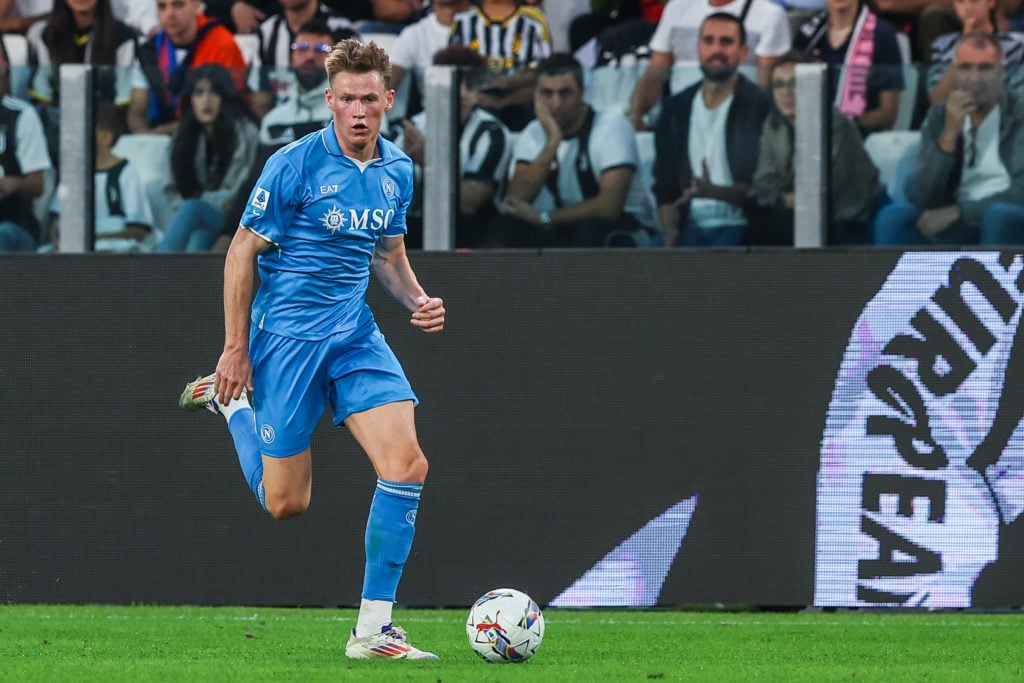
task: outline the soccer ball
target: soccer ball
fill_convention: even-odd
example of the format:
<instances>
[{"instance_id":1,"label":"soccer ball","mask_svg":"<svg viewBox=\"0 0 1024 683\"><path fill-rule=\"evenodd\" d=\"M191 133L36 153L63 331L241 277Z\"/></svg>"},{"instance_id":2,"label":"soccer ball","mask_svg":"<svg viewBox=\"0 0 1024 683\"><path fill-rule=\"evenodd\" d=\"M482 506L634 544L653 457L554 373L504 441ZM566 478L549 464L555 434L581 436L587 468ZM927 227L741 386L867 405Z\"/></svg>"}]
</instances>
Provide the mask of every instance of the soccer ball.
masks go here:
<instances>
[{"instance_id":1,"label":"soccer ball","mask_svg":"<svg viewBox=\"0 0 1024 683\"><path fill-rule=\"evenodd\" d=\"M531 658L540 646L543 639L545 627L543 616L538 604L523 592L513 589L503 588L490 591L480 597L470 609L466 625L467 637L472 648L484 660L495 663L523 662Z\"/></svg>"}]
</instances>

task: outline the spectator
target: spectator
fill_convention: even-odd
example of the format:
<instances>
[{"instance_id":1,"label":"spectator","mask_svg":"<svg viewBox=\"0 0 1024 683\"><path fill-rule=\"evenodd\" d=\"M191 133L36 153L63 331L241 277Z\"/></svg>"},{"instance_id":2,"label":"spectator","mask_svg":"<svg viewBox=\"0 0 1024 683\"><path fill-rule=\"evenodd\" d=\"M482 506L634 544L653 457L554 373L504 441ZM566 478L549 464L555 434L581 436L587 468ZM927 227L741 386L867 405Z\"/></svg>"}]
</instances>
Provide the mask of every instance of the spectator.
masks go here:
<instances>
[{"instance_id":1,"label":"spectator","mask_svg":"<svg viewBox=\"0 0 1024 683\"><path fill-rule=\"evenodd\" d=\"M640 163L635 137L628 120L620 113L593 109L585 102L582 68L572 56L558 52L538 65L535 109L537 116L518 137L514 151L514 169L502 207L507 214L493 221L490 241L493 246L522 247L566 247L647 246L657 233L655 212L638 173Z\"/></svg>"},{"instance_id":2,"label":"spectator","mask_svg":"<svg viewBox=\"0 0 1024 683\"><path fill-rule=\"evenodd\" d=\"M698 55L704 76L702 81L665 100L655 133L654 195L657 201L666 246L720 246L741 244L748 220L744 210L758 160L759 139L765 119L771 110L772 102L768 94L737 71L748 53L744 25L734 14L719 12L704 18L698 38Z\"/></svg>"},{"instance_id":3,"label":"spectator","mask_svg":"<svg viewBox=\"0 0 1024 683\"><path fill-rule=\"evenodd\" d=\"M827 0L827 9L803 26L794 41L794 46L822 62L842 68L833 68L829 70L837 108L857 123L864 135L872 131L891 129L898 115L900 95L904 85L901 57L894 28L871 11L864 0Z\"/></svg>"},{"instance_id":4,"label":"spectator","mask_svg":"<svg viewBox=\"0 0 1024 683\"><path fill-rule=\"evenodd\" d=\"M460 67L459 148L459 181L455 244L456 248L475 248L487 246L486 224L497 214L497 202L507 174L511 150L511 138L508 129L495 117L477 106L476 99L479 88L487 84L490 78L486 58L470 48L463 46L453 46L440 50L434 57L434 64ZM422 180L424 164L424 139L423 132L426 128L427 112L421 112L409 120L403 121L403 129L395 141L416 163L416 177L420 187L414 197L422 197ZM410 209L418 209L420 228L416 237L419 241L407 239L413 248L422 246L422 203Z\"/></svg>"},{"instance_id":5,"label":"spectator","mask_svg":"<svg viewBox=\"0 0 1024 683\"><path fill-rule=\"evenodd\" d=\"M497 76L488 87L478 93L478 104L493 113L513 131L520 131L533 117L532 109L534 78L531 68L551 53L551 40L546 18L540 10L517 0L480 0L479 4L455 16L450 44L473 47L487 58L490 68Z\"/></svg>"},{"instance_id":6,"label":"spectator","mask_svg":"<svg viewBox=\"0 0 1024 683\"><path fill-rule=\"evenodd\" d=\"M40 105L52 158L57 160L59 145L59 67L63 64L90 64L97 67L94 74L95 93L100 100L113 102L126 108L131 98L131 68L134 62L137 32L114 17L109 0L54 0L49 18L35 23L28 31L28 41L38 61L38 65L32 76L28 97Z\"/></svg>"},{"instance_id":7,"label":"spectator","mask_svg":"<svg viewBox=\"0 0 1024 683\"><path fill-rule=\"evenodd\" d=\"M29 102L10 96L8 78L8 58L1 39L0 41L0 251L34 251L39 237L39 227L33 208L34 199L41 196L45 188L44 172L52 168L41 121L35 110Z\"/></svg>"},{"instance_id":8,"label":"spectator","mask_svg":"<svg viewBox=\"0 0 1024 683\"><path fill-rule=\"evenodd\" d=\"M35 22L45 19L51 8L52 0L0 0L0 33L13 33L24 34Z\"/></svg>"},{"instance_id":9,"label":"spectator","mask_svg":"<svg viewBox=\"0 0 1024 683\"><path fill-rule=\"evenodd\" d=\"M793 246L794 230L795 182L794 165L794 129L796 109L795 71L797 63L809 61L807 57L797 52L786 54L773 68L771 84L775 108L765 120L761 136L757 168L752 181L751 195L758 207L758 219L750 231L748 243ZM872 242L870 227L876 205L888 201L879 181L879 172L865 151L860 133L854 124L833 107L830 111L831 129L830 141L829 212L828 244L868 244Z\"/></svg>"},{"instance_id":10,"label":"spectator","mask_svg":"<svg viewBox=\"0 0 1024 683\"><path fill-rule=\"evenodd\" d=\"M994 34L1000 43L1002 52L1004 71L1010 89L1021 89L1024 85L1024 70L1020 67L1024 59L1024 43L1011 34L998 30L996 10L997 0L954 0L954 8L963 27L962 31L948 33L937 38L931 47L931 62L927 74L928 96L931 105L936 105L944 101L955 84L955 69L953 65L954 52L959 38L963 35L974 32L985 32Z\"/></svg>"},{"instance_id":11,"label":"spectator","mask_svg":"<svg viewBox=\"0 0 1024 683\"><path fill-rule=\"evenodd\" d=\"M907 35L909 39L910 57L908 61L921 64L926 61L934 40L945 33L957 30L958 26L956 15L952 9L953 0L870 0L874 12L899 32Z\"/></svg>"},{"instance_id":12,"label":"spectator","mask_svg":"<svg viewBox=\"0 0 1024 683\"><path fill-rule=\"evenodd\" d=\"M216 63L228 69L235 82L238 92L244 92L246 64L232 33L220 23L202 14L200 0L157 0L158 15L162 29L139 47L128 114L128 125L132 133L173 133L177 125L179 109L179 96L190 72L201 65Z\"/></svg>"},{"instance_id":13,"label":"spectator","mask_svg":"<svg viewBox=\"0 0 1024 683\"><path fill-rule=\"evenodd\" d=\"M595 38L604 30L627 21L642 20L657 24L668 0L589 0L590 12L580 13L570 21L567 34L570 52L575 53L589 41Z\"/></svg>"},{"instance_id":14,"label":"spectator","mask_svg":"<svg viewBox=\"0 0 1024 683\"><path fill-rule=\"evenodd\" d=\"M239 189L253 163L256 151L257 126L255 117L236 89L228 71L218 64L205 64L191 73L182 96L182 117L171 143L171 166L173 185L169 190L169 201L179 205L157 249L162 252L193 251L209 251L220 231L231 199Z\"/></svg>"},{"instance_id":15,"label":"spectator","mask_svg":"<svg viewBox=\"0 0 1024 683\"><path fill-rule=\"evenodd\" d=\"M669 0L650 42L651 58L633 92L628 115L636 131L647 129L646 115L660 100L673 65L691 65L699 62L698 35L704 20L713 13L728 13L740 17L746 34L748 49L744 50L745 59L757 64L759 84L768 87L770 68L791 46L791 36L785 11L771 0Z\"/></svg>"},{"instance_id":16,"label":"spectator","mask_svg":"<svg viewBox=\"0 0 1024 683\"><path fill-rule=\"evenodd\" d=\"M1024 244L1024 105L1020 95L1005 88L999 40L990 32L975 32L960 37L955 52L956 83L946 100L930 109L922 127L922 138L916 163L907 180L906 191L908 202L891 204L880 211L875 223L875 239L878 244L960 244L1013 245Z\"/></svg>"},{"instance_id":17,"label":"spectator","mask_svg":"<svg viewBox=\"0 0 1024 683\"><path fill-rule=\"evenodd\" d=\"M256 32L261 22L273 14L280 12L281 6L277 0L206 0L205 5L205 12L209 17L217 19L231 31L238 34L251 34Z\"/></svg>"},{"instance_id":18,"label":"spectator","mask_svg":"<svg viewBox=\"0 0 1024 683\"><path fill-rule=\"evenodd\" d=\"M125 128L122 112L111 102L98 102L94 116L95 171L94 176L94 250L98 252L152 252L153 215L141 180L135 169L128 161L113 154L112 148ZM51 204L50 234L52 251L58 250L60 203L56 194Z\"/></svg>"},{"instance_id":19,"label":"spectator","mask_svg":"<svg viewBox=\"0 0 1024 683\"><path fill-rule=\"evenodd\" d=\"M290 64L296 78L293 96L274 107L260 122L259 145L248 177L234 194L219 236L211 250L225 252L239 224L253 186L260 174L267 159L278 149L310 133L320 130L332 120L332 113L327 105L324 93L329 86L325 68L328 53L310 47L320 44L336 44L341 38L331 32L322 18L315 18L302 25L295 37L294 47L290 55Z\"/></svg>"},{"instance_id":20,"label":"spectator","mask_svg":"<svg viewBox=\"0 0 1024 683\"><path fill-rule=\"evenodd\" d=\"M349 20L332 12L328 7L317 0L281 0L282 12L270 16L261 23L258 30L259 48L251 67L249 85L253 94L253 107L260 118L287 97L295 81L290 68L292 51L296 42L296 35L304 24L315 19L325 22L330 32L338 36L337 40L357 36ZM333 47L333 42L309 44L309 48L326 53Z\"/></svg>"},{"instance_id":21,"label":"spectator","mask_svg":"<svg viewBox=\"0 0 1024 683\"><path fill-rule=\"evenodd\" d=\"M422 69L433 63L433 58L436 53L449 45L456 15L471 8L471 0L433 0L432 11L418 21L404 28L395 42L388 50L392 66L392 87L396 89L401 85L407 72L413 69ZM423 84L421 80L418 84L422 93Z\"/></svg>"},{"instance_id":22,"label":"spectator","mask_svg":"<svg viewBox=\"0 0 1024 683\"><path fill-rule=\"evenodd\" d=\"M798 33L801 26L821 11L825 9L825 0L774 0L779 4L785 8L790 27L791 34L795 36Z\"/></svg>"}]
</instances>

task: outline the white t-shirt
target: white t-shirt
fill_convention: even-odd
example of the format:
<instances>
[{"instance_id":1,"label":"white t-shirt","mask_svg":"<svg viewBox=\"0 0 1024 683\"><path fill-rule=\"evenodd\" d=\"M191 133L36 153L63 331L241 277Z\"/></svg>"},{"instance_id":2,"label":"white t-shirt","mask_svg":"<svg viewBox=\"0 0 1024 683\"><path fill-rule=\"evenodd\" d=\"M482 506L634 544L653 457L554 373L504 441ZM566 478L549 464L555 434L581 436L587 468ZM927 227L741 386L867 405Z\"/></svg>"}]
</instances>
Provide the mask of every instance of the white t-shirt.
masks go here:
<instances>
[{"instance_id":1,"label":"white t-shirt","mask_svg":"<svg viewBox=\"0 0 1024 683\"><path fill-rule=\"evenodd\" d=\"M737 16L741 13L745 0L734 0L725 6L713 7L708 0L669 0L649 44L652 51L672 53L676 64L697 62L696 48L701 24L708 15L717 12L727 12ZM755 64L758 57L773 57L782 55L790 49L792 43L789 25L785 10L769 0L752 0L744 24L747 34L747 43L750 48L748 60Z\"/></svg>"},{"instance_id":2,"label":"white t-shirt","mask_svg":"<svg viewBox=\"0 0 1024 683\"><path fill-rule=\"evenodd\" d=\"M996 106L986 117L976 131L971 131L972 123L970 117L965 117L963 128L965 147L964 162L959 186L956 193L958 199L978 201L1008 189L1011 183L1009 175L999 155L1000 106ZM965 148L970 146L971 137L974 137L974 163L968 164L972 152Z\"/></svg>"},{"instance_id":3,"label":"white t-shirt","mask_svg":"<svg viewBox=\"0 0 1024 683\"><path fill-rule=\"evenodd\" d=\"M397 39L388 49L390 59L392 64L407 70L415 68L421 68L431 65L435 52L448 47L451 34L451 27L443 25L438 21L435 14L431 13L422 19L404 28L399 35Z\"/></svg>"},{"instance_id":4,"label":"white t-shirt","mask_svg":"<svg viewBox=\"0 0 1024 683\"><path fill-rule=\"evenodd\" d=\"M708 166L709 180L716 185L732 186L734 181L728 162L726 146L726 123L734 99L733 95L712 110L707 108L702 94L698 92L693 100L688 137L688 153L691 168L695 177L702 174L705 160ZM689 216L691 221L701 228L714 228L731 225L744 225L746 220L741 208L731 203L707 198L695 198L690 201Z\"/></svg>"},{"instance_id":5,"label":"white t-shirt","mask_svg":"<svg viewBox=\"0 0 1024 683\"><path fill-rule=\"evenodd\" d=\"M155 2L138 0L110 0L113 14L116 18L139 31L144 36L148 36L152 30L159 25Z\"/></svg>"},{"instance_id":6,"label":"white t-shirt","mask_svg":"<svg viewBox=\"0 0 1024 683\"><path fill-rule=\"evenodd\" d=\"M600 175L606 170L626 166L633 168L634 172L623 210L632 215L644 226L654 228L658 226L654 205L643 185L635 133L628 119L619 112L594 109L595 117L589 138L588 153L594 176L599 184ZM559 169L557 188L563 205L577 204L585 199L579 183L576 165L579 147L579 136L561 140L556 153ZM539 121L533 119L518 136L513 154L514 164L520 162L529 163L536 159L546 143L547 135ZM555 196L544 185L532 204L539 211L550 211L556 208Z\"/></svg>"},{"instance_id":7,"label":"white t-shirt","mask_svg":"<svg viewBox=\"0 0 1024 683\"><path fill-rule=\"evenodd\" d=\"M15 0L13 16L27 17L36 16L50 12L53 4L52 0Z\"/></svg>"}]
</instances>

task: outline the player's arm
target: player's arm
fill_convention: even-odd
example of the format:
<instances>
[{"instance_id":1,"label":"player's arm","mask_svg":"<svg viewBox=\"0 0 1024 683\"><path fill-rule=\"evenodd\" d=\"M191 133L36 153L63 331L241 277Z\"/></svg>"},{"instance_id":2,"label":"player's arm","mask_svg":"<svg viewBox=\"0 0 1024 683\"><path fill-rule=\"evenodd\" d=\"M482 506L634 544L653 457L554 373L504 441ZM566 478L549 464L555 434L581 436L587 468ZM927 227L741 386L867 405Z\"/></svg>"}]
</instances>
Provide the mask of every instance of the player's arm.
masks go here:
<instances>
[{"instance_id":1,"label":"player's arm","mask_svg":"<svg viewBox=\"0 0 1024 683\"><path fill-rule=\"evenodd\" d=\"M248 353L249 339L250 312L254 291L256 256L269 247L270 243L250 230L239 227L228 249L225 261L224 282L225 341L224 348L216 368L215 390L220 402L240 397L242 389L253 390L252 379L252 368Z\"/></svg>"},{"instance_id":2,"label":"player's arm","mask_svg":"<svg viewBox=\"0 0 1024 683\"><path fill-rule=\"evenodd\" d=\"M430 298L419 283L412 269L407 256L403 236L384 236L376 244L371 264L374 273L389 294L412 312L411 323L426 332L438 332L443 329L445 312L443 301L439 298Z\"/></svg>"}]
</instances>

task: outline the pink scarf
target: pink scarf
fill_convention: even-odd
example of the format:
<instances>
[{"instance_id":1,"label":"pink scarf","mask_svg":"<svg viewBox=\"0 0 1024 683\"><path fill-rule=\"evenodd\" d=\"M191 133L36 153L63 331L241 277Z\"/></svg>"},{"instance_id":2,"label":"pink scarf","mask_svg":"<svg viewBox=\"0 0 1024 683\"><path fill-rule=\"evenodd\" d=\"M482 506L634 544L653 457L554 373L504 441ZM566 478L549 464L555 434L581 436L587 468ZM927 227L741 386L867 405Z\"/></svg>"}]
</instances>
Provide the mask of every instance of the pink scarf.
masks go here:
<instances>
[{"instance_id":1,"label":"pink scarf","mask_svg":"<svg viewBox=\"0 0 1024 683\"><path fill-rule=\"evenodd\" d=\"M842 78L835 102L837 109L851 119L856 119L864 113L867 103L868 77L873 58L875 30L877 23L877 16L863 6L859 14L844 60Z\"/></svg>"}]
</instances>

